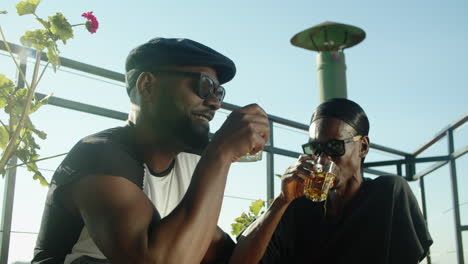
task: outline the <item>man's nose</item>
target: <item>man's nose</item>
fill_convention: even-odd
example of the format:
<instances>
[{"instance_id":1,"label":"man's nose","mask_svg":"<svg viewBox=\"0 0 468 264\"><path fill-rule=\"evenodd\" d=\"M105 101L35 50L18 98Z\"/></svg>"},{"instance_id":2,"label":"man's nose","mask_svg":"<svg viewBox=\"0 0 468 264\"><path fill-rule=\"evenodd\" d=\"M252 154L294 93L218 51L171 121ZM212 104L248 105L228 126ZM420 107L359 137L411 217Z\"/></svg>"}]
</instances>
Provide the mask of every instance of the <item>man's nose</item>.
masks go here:
<instances>
[{"instance_id":1,"label":"man's nose","mask_svg":"<svg viewBox=\"0 0 468 264\"><path fill-rule=\"evenodd\" d=\"M220 109L222 104L222 102L216 97L214 93L210 93L208 97L204 99L204 104L210 106L211 109L216 110Z\"/></svg>"},{"instance_id":2,"label":"man's nose","mask_svg":"<svg viewBox=\"0 0 468 264\"><path fill-rule=\"evenodd\" d=\"M324 165L325 165L331 162L332 161L330 156L328 155L324 152L323 152L321 153L320 153L316 162L319 164Z\"/></svg>"}]
</instances>

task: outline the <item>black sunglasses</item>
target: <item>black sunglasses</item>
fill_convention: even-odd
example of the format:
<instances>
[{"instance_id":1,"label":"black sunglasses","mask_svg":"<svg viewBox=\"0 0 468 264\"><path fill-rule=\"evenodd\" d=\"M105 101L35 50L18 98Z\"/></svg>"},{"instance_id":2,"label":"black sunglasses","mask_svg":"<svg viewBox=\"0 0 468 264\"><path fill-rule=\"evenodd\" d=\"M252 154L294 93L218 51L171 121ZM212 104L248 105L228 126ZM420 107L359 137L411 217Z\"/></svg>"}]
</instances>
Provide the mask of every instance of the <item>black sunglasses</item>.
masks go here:
<instances>
[{"instance_id":1,"label":"black sunglasses","mask_svg":"<svg viewBox=\"0 0 468 264\"><path fill-rule=\"evenodd\" d=\"M171 74L185 76L193 78L198 79L198 85L195 90L199 97L203 99L209 98L210 94L214 94L217 99L222 102L225 96L226 92L224 87L220 85L216 84L216 83L212 78L205 74L197 72L191 72L172 70L159 70L153 73L157 74L160 73L167 74Z\"/></svg>"},{"instance_id":2,"label":"black sunglasses","mask_svg":"<svg viewBox=\"0 0 468 264\"><path fill-rule=\"evenodd\" d=\"M320 155L324 153L329 156L335 158L339 157L345 154L345 144L351 142L356 142L363 137L358 135L351 138L343 139L342 140L334 139L329 140L326 142L320 143L312 141L302 145L303 153L311 155Z\"/></svg>"}]
</instances>

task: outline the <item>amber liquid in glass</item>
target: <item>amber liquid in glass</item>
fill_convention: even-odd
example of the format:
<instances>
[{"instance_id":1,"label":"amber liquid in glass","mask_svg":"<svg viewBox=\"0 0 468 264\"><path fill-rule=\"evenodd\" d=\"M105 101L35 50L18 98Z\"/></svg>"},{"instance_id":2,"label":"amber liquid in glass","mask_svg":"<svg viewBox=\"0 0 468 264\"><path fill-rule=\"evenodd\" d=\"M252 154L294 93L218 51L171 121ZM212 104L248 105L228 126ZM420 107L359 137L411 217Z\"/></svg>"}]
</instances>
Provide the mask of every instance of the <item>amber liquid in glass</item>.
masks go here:
<instances>
[{"instance_id":1,"label":"amber liquid in glass","mask_svg":"<svg viewBox=\"0 0 468 264\"><path fill-rule=\"evenodd\" d=\"M327 195L329 190L333 183L335 176L333 173L317 173L314 179L308 179L304 181L304 195L309 199L315 202L321 202L327 199Z\"/></svg>"}]
</instances>

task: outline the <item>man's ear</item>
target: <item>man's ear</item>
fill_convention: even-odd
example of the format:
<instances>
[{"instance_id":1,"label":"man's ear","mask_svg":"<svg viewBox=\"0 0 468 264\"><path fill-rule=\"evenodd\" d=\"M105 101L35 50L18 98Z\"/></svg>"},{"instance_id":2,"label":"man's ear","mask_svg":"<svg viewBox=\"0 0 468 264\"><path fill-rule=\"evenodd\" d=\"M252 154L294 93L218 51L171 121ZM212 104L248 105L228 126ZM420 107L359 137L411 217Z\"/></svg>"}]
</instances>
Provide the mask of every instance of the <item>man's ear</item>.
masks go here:
<instances>
[{"instance_id":1,"label":"man's ear","mask_svg":"<svg viewBox=\"0 0 468 264\"><path fill-rule=\"evenodd\" d=\"M361 145L360 153L360 157L363 158L368 154L370 147L370 141L368 136L363 136L360 141Z\"/></svg>"},{"instance_id":2,"label":"man's ear","mask_svg":"<svg viewBox=\"0 0 468 264\"><path fill-rule=\"evenodd\" d=\"M155 78L151 73L147 72L142 72L139 76L136 82L136 88L142 99L143 100L147 100L152 98L154 94L154 89L153 91L152 87L154 84Z\"/></svg>"}]
</instances>

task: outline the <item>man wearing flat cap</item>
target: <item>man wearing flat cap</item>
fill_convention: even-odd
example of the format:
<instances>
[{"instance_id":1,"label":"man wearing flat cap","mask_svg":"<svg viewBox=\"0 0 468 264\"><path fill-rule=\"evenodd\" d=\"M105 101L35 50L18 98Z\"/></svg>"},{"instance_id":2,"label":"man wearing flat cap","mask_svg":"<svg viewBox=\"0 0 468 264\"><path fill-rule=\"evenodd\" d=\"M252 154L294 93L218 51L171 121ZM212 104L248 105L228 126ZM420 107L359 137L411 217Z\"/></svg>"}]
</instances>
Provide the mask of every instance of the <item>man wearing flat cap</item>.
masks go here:
<instances>
[{"instance_id":1,"label":"man wearing flat cap","mask_svg":"<svg viewBox=\"0 0 468 264\"><path fill-rule=\"evenodd\" d=\"M252 104L232 112L219 130L209 139L209 124L220 107L225 95L225 90L221 85L231 80L235 74L235 65L229 58L206 46L188 39L172 39L156 38L133 49L127 57L126 66L127 90L132 105L126 125L106 130L84 138L75 145L54 174L46 203L32 263L225 263L229 258L235 243L217 225L227 176L231 163L247 153L254 153L262 149L269 136L269 128L267 116L259 106Z\"/></svg>"}]
</instances>

